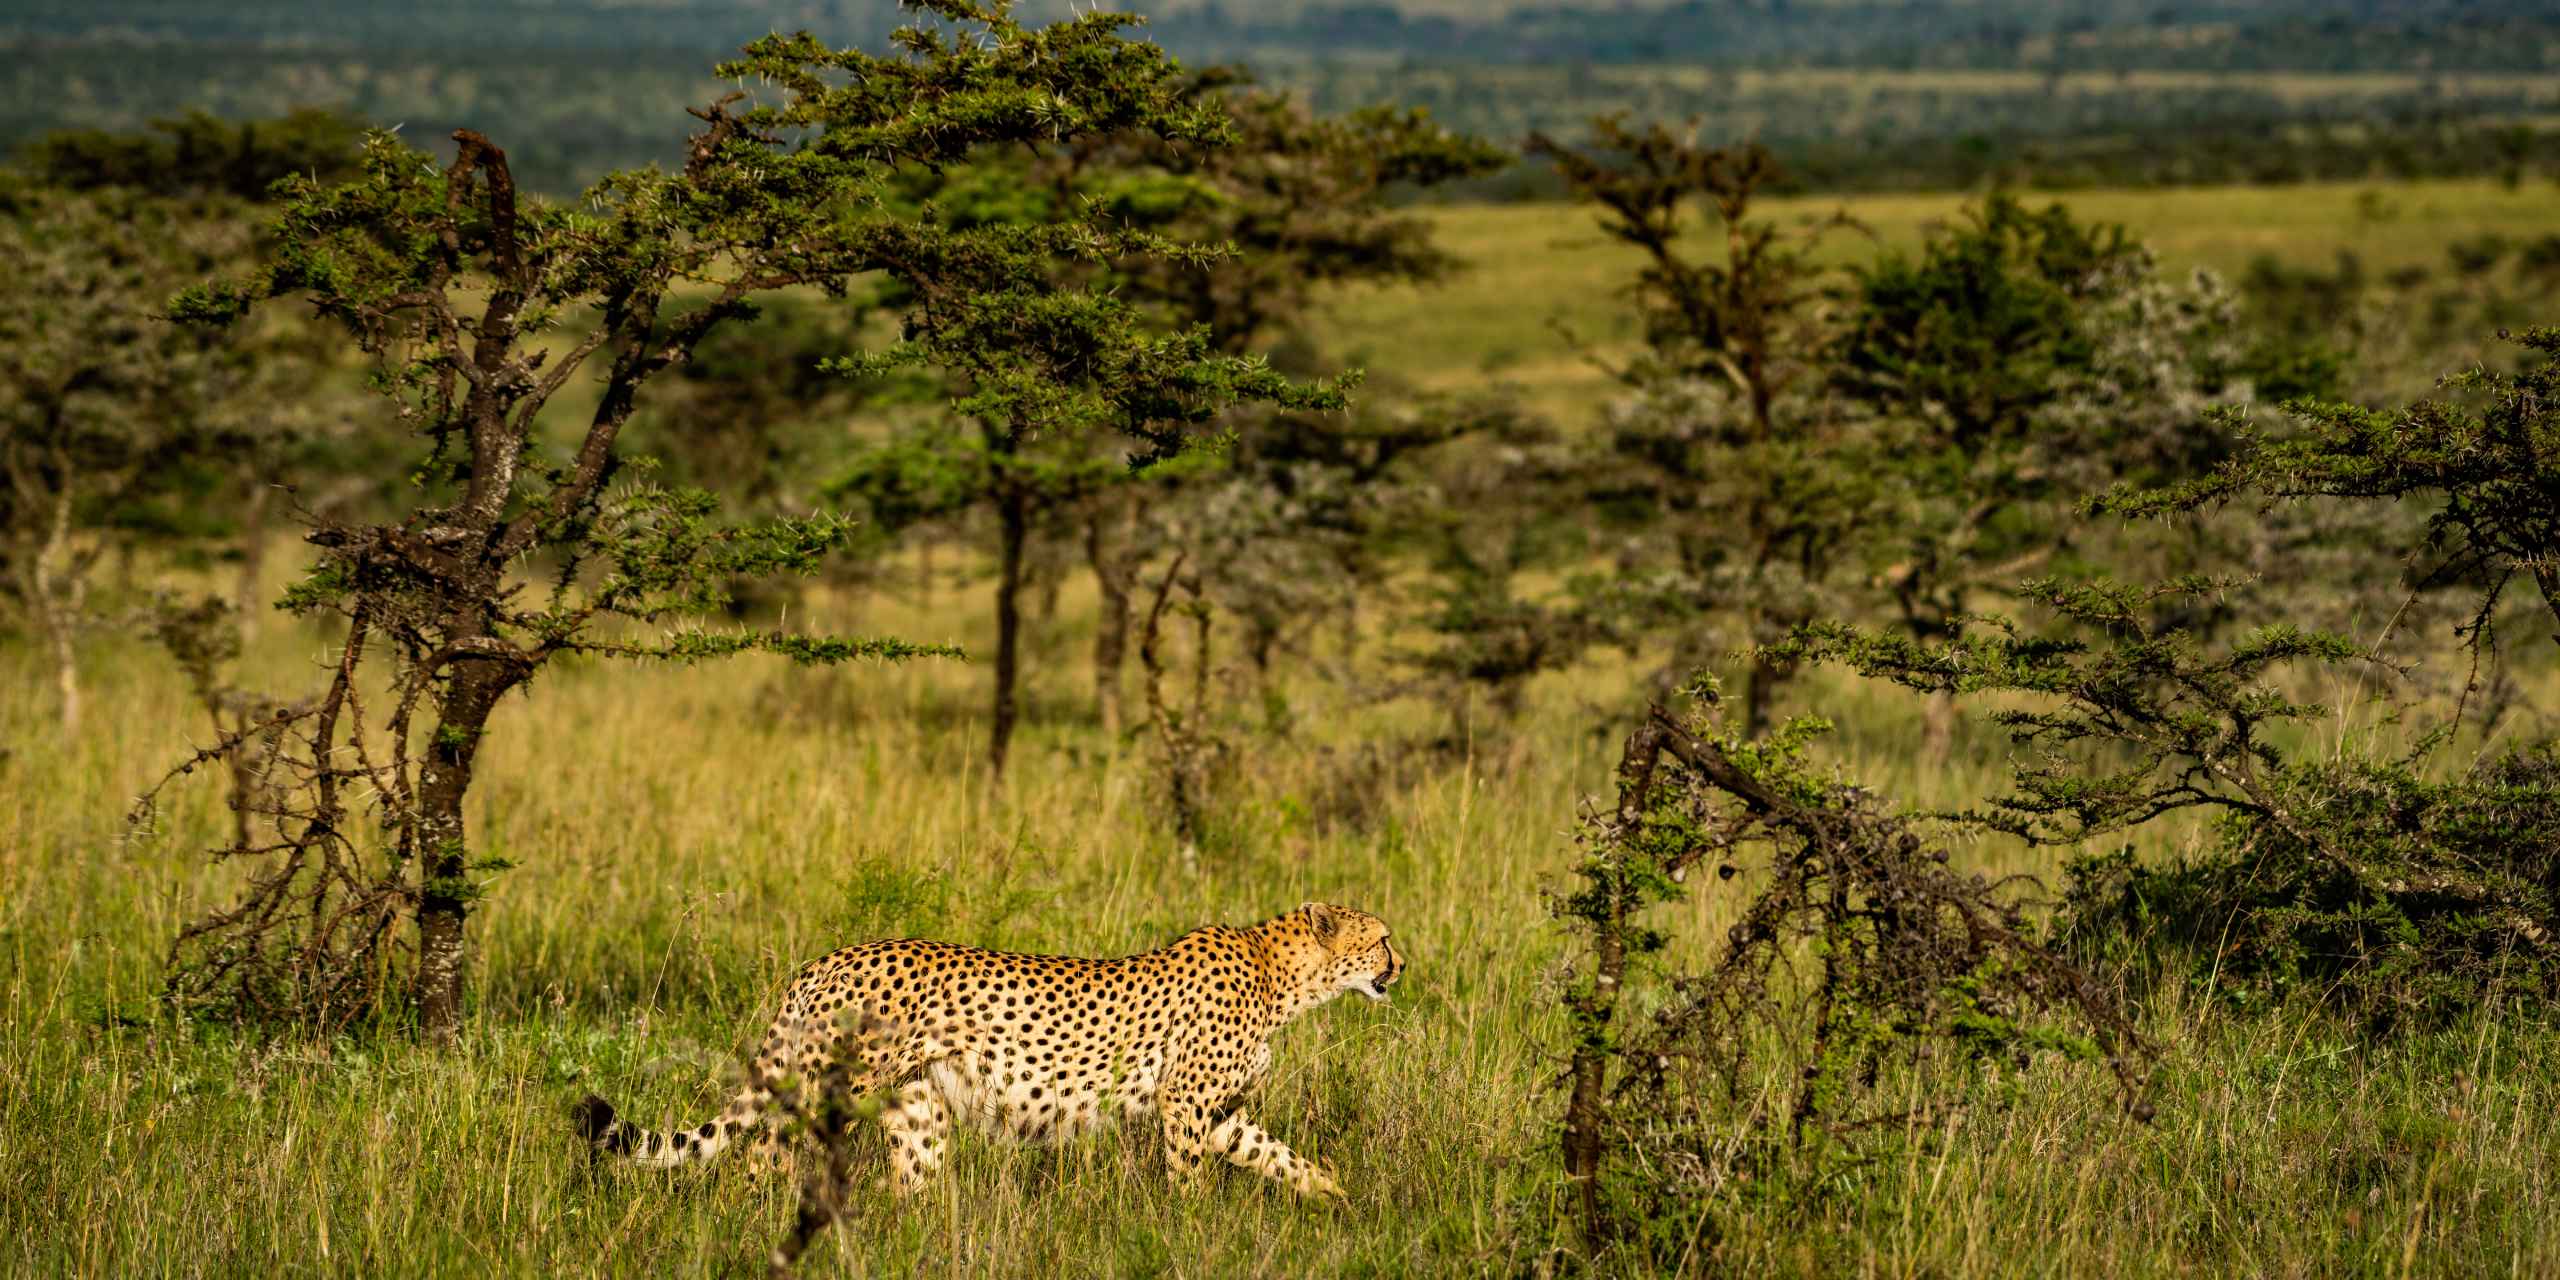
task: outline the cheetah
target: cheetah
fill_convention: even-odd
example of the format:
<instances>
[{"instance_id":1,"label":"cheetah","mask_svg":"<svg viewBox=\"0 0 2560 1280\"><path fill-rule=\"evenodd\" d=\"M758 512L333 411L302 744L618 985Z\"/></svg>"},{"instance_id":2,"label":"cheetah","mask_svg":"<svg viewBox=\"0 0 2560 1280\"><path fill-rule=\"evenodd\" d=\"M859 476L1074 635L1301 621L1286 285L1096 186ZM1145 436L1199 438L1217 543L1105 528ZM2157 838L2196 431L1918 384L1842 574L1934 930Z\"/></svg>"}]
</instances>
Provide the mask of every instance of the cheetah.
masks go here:
<instances>
[{"instance_id":1,"label":"cheetah","mask_svg":"<svg viewBox=\"0 0 2560 1280\"><path fill-rule=\"evenodd\" d=\"M780 1154L771 1086L789 1078L814 1079L842 1054L854 1054L857 1090L880 1097L894 1193L913 1194L939 1170L955 1116L997 1136L1040 1145L1094 1130L1118 1113L1156 1117L1170 1180L1178 1190L1200 1185L1204 1156L1214 1154L1311 1197L1342 1197L1329 1172L1253 1123L1238 1106L1270 1066L1269 1036L1293 1019L1348 990L1384 1002L1405 965L1380 918L1348 907L1311 903L1251 927L1203 926L1158 949L1114 960L1006 953L915 939L863 943L833 952L800 969L752 1061L750 1078L716 1118L689 1129L650 1131L616 1118L612 1105L592 1094L575 1109L580 1131L596 1152L649 1166L671 1167L713 1158L751 1131L764 1163Z\"/></svg>"}]
</instances>

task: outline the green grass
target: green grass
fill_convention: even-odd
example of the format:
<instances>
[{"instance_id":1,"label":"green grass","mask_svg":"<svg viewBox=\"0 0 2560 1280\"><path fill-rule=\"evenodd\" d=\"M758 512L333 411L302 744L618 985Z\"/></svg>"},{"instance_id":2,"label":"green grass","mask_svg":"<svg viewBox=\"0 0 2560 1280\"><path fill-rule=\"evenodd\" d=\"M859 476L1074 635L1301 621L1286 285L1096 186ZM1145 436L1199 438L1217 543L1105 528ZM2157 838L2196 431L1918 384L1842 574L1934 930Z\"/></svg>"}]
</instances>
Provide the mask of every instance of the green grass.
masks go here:
<instances>
[{"instance_id":1,"label":"green grass","mask_svg":"<svg viewBox=\"0 0 2560 1280\"><path fill-rule=\"evenodd\" d=\"M1453 207L1429 212L1443 245L1469 265L1464 274L1440 286L1380 288L1346 297L1318 324L1318 339L1344 359L1442 391L1462 391L1498 382L1517 384L1531 402L1569 422L1584 420L1609 389L1608 376L1585 355L1576 338L1616 357L1629 353L1637 337L1621 293L1637 267L1637 253L1602 237L1590 212L1564 204ZM2448 244L2490 232L2518 241L2560 231L2549 184L2529 183L2515 189L2480 180L2078 192L2056 197L2083 219L2123 223L2173 270L2204 266L2232 277L2263 253L2298 266L2331 266L2340 252L2355 253L2374 277L2411 265L2442 269ZM1873 233L1833 235L1822 256L1833 262L1861 261L1881 247L1909 249L1930 225L1958 217L1970 196L1933 194L1803 198L1769 202L1768 217L1794 227L1843 210Z\"/></svg>"},{"instance_id":2,"label":"green grass","mask_svg":"<svg viewBox=\"0 0 2560 1280\"><path fill-rule=\"evenodd\" d=\"M259 1041L171 1025L154 1011L168 939L237 882L201 856L225 821L211 779L192 779L147 833L125 828L130 801L207 732L165 661L127 635L101 632L85 650L92 721L76 741L55 733L44 671L24 640L0 641L0 1275L715 1275L754 1270L789 1218L791 1187L730 1164L673 1176L587 1168L565 1108L592 1089L651 1123L707 1116L791 969L833 946L889 933L1101 956L1151 947L1203 921L1247 922L1319 897L1386 916L1413 964L1392 1005L1330 1005L1285 1032L1257 1116L1282 1139L1335 1165L1352 1202L1319 1210L1224 1170L1196 1200L1169 1194L1144 1134L1032 1153L964 1139L945 1185L906 1206L874 1194L812 1257L813 1275L1457 1275L1547 1270L1572 1243L1555 1172L1560 977L1572 956L1541 901L1573 862L1576 806L1606 786L1621 714L1650 664L1612 654L1534 684L1519 725L1401 783L1375 788L1355 749L1441 733L1447 713L1418 701L1366 707L1310 672L1286 682L1295 735L1246 738L1214 841L1187 861L1155 807L1145 746L1106 739L1087 705L1088 590L1032 629L1026 730L1001 791L982 777L983 666L939 663L816 674L757 659L697 669L558 663L496 719L472 807L480 850L515 860L472 921L474 1007L461 1045L431 1052L392 1034L324 1043ZM2099 1075L2044 1064L1792 1195L1735 1198L1677 1266L1785 1275L2530 1275L2560 1273L2560 1034L2512 1009L2392 1045L2363 1045L2315 1016L2239 1016L2171 992L2143 1013L2165 1053L2154 1125L2121 1120ZM1478 270L1435 297L1377 293L1339 310L1329 334L1377 366L1438 387L1517 377L1578 422L1601 386L1544 327L1553 314L1606 338L1626 256L1595 244L1582 214L1552 207L1448 210L1435 216ZM2310 262L2351 247L2375 267L2433 261L2456 235L2549 231L2548 193L2435 183L2386 191L2394 222L2358 221L2359 187L2087 195L2075 207L2132 224L2174 261L2234 267L2262 248ZM1825 758L1907 804L1976 801L2003 776L2005 744L1974 734L1945 767L1917 761L1918 708L1899 696L1815 676L1786 695L1843 725ZM792 620L991 650L981 579L926 599L819 593ZM252 644L251 682L281 692L316 687L328 636L273 617ZM1693 957L1731 921L1744 881L1665 912L1678 957ZM1961 202L1941 196L1853 202L1890 244ZM1987 843L1964 851L1983 870L2053 875L2054 855ZM2193 825L2159 824L2140 843L2157 856L2201 838ZM2371 719L2346 690L2323 691L2346 710L2321 738Z\"/></svg>"},{"instance_id":3,"label":"green grass","mask_svg":"<svg viewBox=\"0 0 2560 1280\"><path fill-rule=\"evenodd\" d=\"M874 1195L815 1256L813 1274L1157 1275L1466 1274L1534 1268L1563 1232L1551 1148L1560 1030L1553 994L1567 953L1539 898L1570 863L1576 800L1604 784L1615 743L1594 732L1594 705L1625 705L1632 672L1615 660L1541 680L1518 731L1381 798L1364 824L1324 822L1350 746L1437 731L1442 713L1416 704L1360 708L1314 680L1289 685L1302 736L1250 742L1219 838L1188 866L1152 806L1143 751L1103 739L1083 708L1081 594L1070 590L1062 620L1037 629L1029 730L1006 788L991 792L978 769L982 670L942 662L818 675L756 660L698 669L557 668L496 721L473 811L484 848L515 859L475 920L471 1030L450 1053L383 1036L329 1043L262 1043L168 1025L151 1007L169 934L230 883L199 857L218 825L211 785L189 787L147 836L127 835L126 804L201 731L157 657L120 637L90 646L94 722L78 742L58 741L41 696L1 703L0 938L0 1264L8 1274L716 1275L754 1268L789 1216L790 1187L730 1164L673 1176L586 1168L564 1111L590 1088L653 1120L706 1115L787 973L808 956L870 935L916 933L1005 947L1110 955L1151 946L1201 921L1246 922L1317 897L1379 911L1406 941L1413 967L1394 1004L1336 1003L1286 1031L1258 1115L1285 1140L1334 1164L1352 1197L1345 1210L1306 1207L1231 1171L1195 1200L1165 1191L1150 1140L1109 1137L1049 1153L964 1141L946 1184L907 1206ZM2157 1124L2122 1121L2096 1074L2039 1066L1807 1200L1738 1201L1688 1265L1794 1274L2537 1274L2560 1265L2552 1033L2505 1016L2387 1048L2362 1048L2315 1019L2235 1019L2167 999L2146 1020L2167 1049ZM1979 796L2000 768L1997 743L1973 737L1949 769L1914 764L1915 709L1897 698L1816 678L1791 695L1847 725L1831 754L1852 772L1915 803ZM812 619L986 648L975 599L812 601ZM324 636L280 619L257 637L253 669L277 688L310 681ZM1737 901L1726 889L1670 912L1685 955L1722 931ZM1991 870L2051 872L2047 856L1985 845L1969 855ZM31 655L0 647L0 688L42 688ZM2162 828L2154 850L2194 836Z\"/></svg>"}]
</instances>

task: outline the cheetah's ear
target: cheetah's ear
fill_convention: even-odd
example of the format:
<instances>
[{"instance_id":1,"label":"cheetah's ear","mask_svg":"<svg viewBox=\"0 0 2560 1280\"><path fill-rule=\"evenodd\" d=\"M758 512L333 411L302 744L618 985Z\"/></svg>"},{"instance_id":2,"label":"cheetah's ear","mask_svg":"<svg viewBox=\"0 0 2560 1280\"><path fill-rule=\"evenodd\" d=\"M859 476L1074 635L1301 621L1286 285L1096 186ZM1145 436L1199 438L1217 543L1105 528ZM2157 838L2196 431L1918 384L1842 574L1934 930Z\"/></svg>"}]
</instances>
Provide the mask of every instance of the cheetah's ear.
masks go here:
<instances>
[{"instance_id":1,"label":"cheetah's ear","mask_svg":"<svg viewBox=\"0 0 2560 1280\"><path fill-rule=\"evenodd\" d=\"M1319 902L1302 903L1301 911L1319 941L1330 941L1339 929L1339 918L1334 908Z\"/></svg>"}]
</instances>

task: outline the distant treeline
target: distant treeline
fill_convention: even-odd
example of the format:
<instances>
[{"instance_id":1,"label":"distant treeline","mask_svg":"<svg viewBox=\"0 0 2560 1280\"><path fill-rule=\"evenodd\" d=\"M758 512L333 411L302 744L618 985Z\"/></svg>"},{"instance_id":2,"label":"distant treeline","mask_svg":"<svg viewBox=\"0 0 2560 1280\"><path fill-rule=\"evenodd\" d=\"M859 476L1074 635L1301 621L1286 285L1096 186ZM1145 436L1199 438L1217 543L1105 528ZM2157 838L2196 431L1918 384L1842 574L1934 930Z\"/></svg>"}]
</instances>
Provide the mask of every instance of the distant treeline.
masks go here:
<instances>
[{"instance_id":1,"label":"distant treeline","mask_svg":"<svg viewBox=\"0 0 2560 1280\"><path fill-rule=\"evenodd\" d=\"M1159 22L1158 38L1180 51L1224 57L1266 57L1281 50L1324 57L1394 54L1510 64L1679 62L1726 67L1823 65L1915 69L2035 68L2229 70L2544 70L2560 65L2560 21L2546 5L2499 0L2476 3L2322 4L2150 4L2008 2L1792 3L1788 0L1695 0L1642 8L1606 2L1524 7L1496 16L1463 18L1408 12L1379 0L1277 15L1261 0L1223 0Z\"/></svg>"},{"instance_id":2,"label":"distant treeline","mask_svg":"<svg viewBox=\"0 0 2560 1280\"><path fill-rule=\"evenodd\" d=\"M1103 6L1147 15L1147 35L1188 60L1425 58L1510 64L1675 62L1725 67L1825 65L1911 69L2048 67L2207 70L2542 70L2560 66L2560 16L2541 0L1671 0L1486 0L1461 15L1404 0L1124 0ZM557 0L537 5L495 0L460 0L425 6L389 0L248 0L212 6L196 0L20 0L0 22L0 41L185 43L333 51L399 49L694 51L734 45L772 29L854 33L869 42L913 16L892 0ZM1044 19L1094 7L1070 0L1026 0L1023 12Z\"/></svg>"},{"instance_id":3,"label":"distant treeline","mask_svg":"<svg viewBox=\"0 0 2560 1280\"><path fill-rule=\"evenodd\" d=\"M1971 188L1995 182L2048 188L2472 175L2524 176L2554 168L2551 127L2560 127L2560 80L2528 72L2560 61L2560 18L2508 0L2454 6L2427 0L2251 0L2135 5L2114 0L1680 3L1663 6L1493 4L1464 22L1394 5L1123 2L1159 14L1149 33L1194 63L1246 56L1268 81L1335 113L1378 102L1419 106L1454 128L1512 145L1535 132L1573 138L1602 112L1693 123L1701 140L1759 140L1788 160L1795 185L1808 190ZM677 161L683 109L731 88L710 73L723 54L766 30L808 29L837 40L898 22L895 0L743 0L731 5L566 0L537 7L481 0L424 8L381 0L252 0L216 8L177 0L31 1L0 21L0 155L62 129L132 130L197 109L235 120L324 106L435 147L457 126L484 129L509 147L522 180L555 194L573 193L611 169ZM1554 183L1533 167L1475 184L1472 196L1551 195ZM2363 69L2357 77L2254 70L2274 66Z\"/></svg>"},{"instance_id":4,"label":"distant treeline","mask_svg":"<svg viewBox=\"0 0 2560 1280\"><path fill-rule=\"evenodd\" d=\"M1856 105L1811 90L1730 98L1724 112L1688 112L1705 138L1761 138L1785 163L1787 188L1799 191L1966 190L1998 185L2042 190L2483 176L2522 181L2560 177L2560 118L2400 100L2377 102L2361 117L2307 118L2273 98L2159 92L2057 100L2040 93L1867 95ZM148 67L102 58L67 75L82 94L45 97L39 76L0 76L0 147L19 155L66 131L127 130L201 109L229 119L275 118L317 103L390 127L422 145L438 145L457 126L479 127L499 136L530 183L556 195L572 194L610 169L680 160L662 145L682 104L707 100L721 88L692 60L665 55L615 66L510 64L502 74L474 73L426 59L320 63L272 53L247 64L191 51ZM1462 128L1509 143L1536 128L1576 136L1590 113L1609 108L1606 92L1557 99L1552 112L1522 111L1517 96L1485 91L1479 112L1449 79L1415 78L1405 99ZM1437 197L1479 200L1553 199L1562 189L1542 165L1525 161L1495 176L1452 185ZM1371 98L1320 90L1309 95L1328 111ZM1785 132L1809 121L1838 130L1824 136Z\"/></svg>"},{"instance_id":5,"label":"distant treeline","mask_svg":"<svg viewBox=\"0 0 2560 1280\"><path fill-rule=\"evenodd\" d=\"M2560 179L2560 129L2472 119L2291 126L2270 132L2263 121L2241 121L2066 137L1973 135L1880 143L1841 140L1783 143L1773 146L1785 174L1771 189L1795 193L1975 190L2002 188L2048 191L2186 186L2273 185L2302 182L2491 177L2512 183ZM1499 202L1561 199L1567 192L1554 171L1533 159L1490 178L1454 185L1434 198Z\"/></svg>"},{"instance_id":6,"label":"distant treeline","mask_svg":"<svg viewBox=\"0 0 2560 1280\"><path fill-rule=\"evenodd\" d=\"M443 147L454 128L485 130L505 146L524 182L553 194L573 194L609 170L683 159L666 141L688 130L684 107L709 101L730 87L710 77L718 48L683 52L551 53L540 51L384 51L326 55L294 50L178 45L141 50L102 45L55 49L29 58L0 54L0 151L15 152L46 134L73 128L126 132L197 109L225 119L274 118L303 107L325 107L399 132L416 146Z\"/></svg>"}]
</instances>

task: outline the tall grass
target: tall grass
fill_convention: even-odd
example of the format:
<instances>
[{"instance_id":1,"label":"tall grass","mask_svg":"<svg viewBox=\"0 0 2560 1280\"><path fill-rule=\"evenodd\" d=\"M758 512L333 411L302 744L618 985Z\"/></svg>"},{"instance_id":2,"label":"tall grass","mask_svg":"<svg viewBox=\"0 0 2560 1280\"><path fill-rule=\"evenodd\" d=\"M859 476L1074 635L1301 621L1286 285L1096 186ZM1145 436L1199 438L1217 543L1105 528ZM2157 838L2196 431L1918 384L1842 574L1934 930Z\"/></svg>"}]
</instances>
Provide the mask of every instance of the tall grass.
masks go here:
<instances>
[{"instance_id":1,"label":"tall grass","mask_svg":"<svg viewBox=\"0 0 2560 1280\"><path fill-rule=\"evenodd\" d=\"M754 1267L787 1218L790 1186L730 1164L673 1176L588 1167L564 1116L571 1099L595 1089L640 1118L701 1119L791 969L816 952L885 933L1095 955L1141 950L1204 921L1247 922L1317 897L1360 905L1390 920L1413 965L1393 1004L1336 1003L1285 1032L1258 1113L1268 1128L1338 1168L1350 1206L1312 1208L1232 1171L1195 1199L1170 1194L1143 1134L1032 1152L964 1139L945 1183L906 1205L876 1195L812 1257L815 1274L1157 1275L1468 1274L1556 1268L1573 1246L1550 1147L1561 1027L1552 986L1568 958L1539 896L1567 867L1577 798L1604 785L1633 673L1610 660L1540 681L1514 731L1481 738L1362 813L1339 812L1352 747L1443 732L1445 710L1416 703L1363 708L1310 678L1284 686L1301 728L1291 740L1246 739L1215 839L1186 863L1155 806L1144 748L1104 739L1084 707L1084 600L1072 590L1058 620L1034 627L1028 727L1002 789L981 774L983 670L949 662L818 674L755 661L692 669L565 665L500 711L472 812L484 848L515 860L472 922L474 1004L463 1043L439 1053L387 1034L324 1043L260 1040L168 1022L153 1005L171 932L233 883L201 856L226 820L212 780L185 788L147 832L125 829L130 799L205 731L163 659L130 639L104 635L85 654L95 693L90 732L62 742L24 646L0 651L0 1065L0 1274L713 1275ZM1796 1274L2549 1274L2560 1268L2552 1031L2506 1013L2391 1047L2359 1046L2316 1017L2236 1017L2171 995L2145 1012L2167 1055L2156 1124L2121 1120L2100 1078L2042 1066L1796 1194L1737 1198L1670 1268ZM1833 751L1846 771L1915 804L1974 799L1997 781L2003 747L1976 737L1945 770L1915 762L1916 709L1890 695L1812 678L1790 694L1844 724ZM977 599L819 601L816 620L986 648ZM324 634L270 619L252 647L252 680L282 690L316 682ZM1689 955L1731 917L1735 890L1704 889L1673 913ZM1988 844L1968 851L1986 869L2051 873L2051 857ZM2163 829L2155 853L2194 835Z\"/></svg>"}]
</instances>

